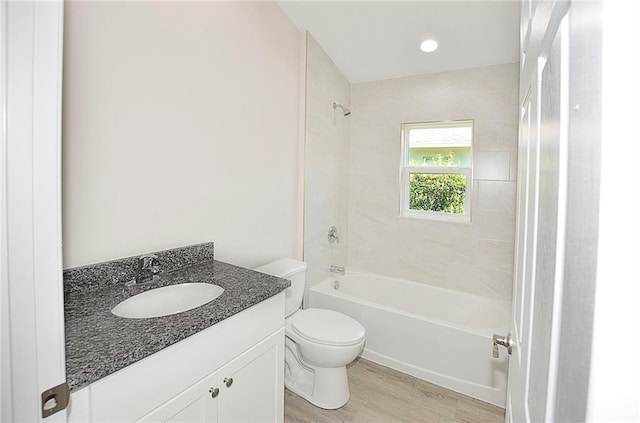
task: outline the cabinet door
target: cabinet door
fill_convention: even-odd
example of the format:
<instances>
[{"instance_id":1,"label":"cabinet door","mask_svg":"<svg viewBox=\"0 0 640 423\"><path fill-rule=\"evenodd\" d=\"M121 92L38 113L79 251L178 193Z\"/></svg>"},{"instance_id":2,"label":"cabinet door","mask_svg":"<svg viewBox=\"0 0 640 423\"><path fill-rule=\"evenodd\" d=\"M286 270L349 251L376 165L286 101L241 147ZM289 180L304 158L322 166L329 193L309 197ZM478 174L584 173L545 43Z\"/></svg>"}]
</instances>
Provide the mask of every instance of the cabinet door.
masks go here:
<instances>
[{"instance_id":1,"label":"cabinet door","mask_svg":"<svg viewBox=\"0 0 640 423\"><path fill-rule=\"evenodd\" d=\"M219 388L217 384L218 377L218 373L214 372L172 399L138 420L140 422L187 423L217 422Z\"/></svg>"},{"instance_id":2,"label":"cabinet door","mask_svg":"<svg viewBox=\"0 0 640 423\"><path fill-rule=\"evenodd\" d=\"M223 423L260 422L283 422L284 412L284 328L264 340L218 370L220 389L218 412L219 422Z\"/></svg>"},{"instance_id":3,"label":"cabinet door","mask_svg":"<svg viewBox=\"0 0 640 423\"><path fill-rule=\"evenodd\" d=\"M282 422L284 414L284 328L270 336L225 365L217 371L204 378L180 394L138 420L140 422L184 423L219 422L223 423L234 422Z\"/></svg>"}]
</instances>

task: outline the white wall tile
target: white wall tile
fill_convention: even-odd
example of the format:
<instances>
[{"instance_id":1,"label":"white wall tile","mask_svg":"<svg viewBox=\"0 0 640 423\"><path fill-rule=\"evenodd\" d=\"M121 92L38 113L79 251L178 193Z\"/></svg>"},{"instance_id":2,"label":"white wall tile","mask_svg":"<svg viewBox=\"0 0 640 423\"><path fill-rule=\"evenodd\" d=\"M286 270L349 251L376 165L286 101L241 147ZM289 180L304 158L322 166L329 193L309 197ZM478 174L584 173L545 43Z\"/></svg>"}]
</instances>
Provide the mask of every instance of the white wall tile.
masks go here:
<instances>
[{"instance_id":1,"label":"white wall tile","mask_svg":"<svg viewBox=\"0 0 640 423\"><path fill-rule=\"evenodd\" d=\"M476 120L474 123L474 133L475 131L474 147L478 151L511 151L515 152L517 149L518 127L517 121L492 121Z\"/></svg>"},{"instance_id":2,"label":"white wall tile","mask_svg":"<svg viewBox=\"0 0 640 423\"><path fill-rule=\"evenodd\" d=\"M518 64L503 65L352 85L351 98L354 118L351 122L349 164L349 195L347 264L350 269L383 274L497 298L510 299L513 256L515 184L510 178L511 155L516 155L518 105L512 100L518 86ZM398 217L400 140L400 125L405 122L425 121L472 118L476 126L472 224L463 224Z\"/></svg>"},{"instance_id":3,"label":"white wall tile","mask_svg":"<svg viewBox=\"0 0 640 423\"><path fill-rule=\"evenodd\" d=\"M474 179L485 180L497 180L510 181L510 152L486 152L476 151L474 154Z\"/></svg>"},{"instance_id":4,"label":"white wall tile","mask_svg":"<svg viewBox=\"0 0 640 423\"><path fill-rule=\"evenodd\" d=\"M307 47L307 86L305 156L305 186L304 259L308 266L307 275L307 288L330 276L328 269L330 265L346 266L348 240L348 213L349 149L350 117L344 117L340 111L333 110L332 105L334 101L350 107L350 84L312 36L309 33ZM330 226L336 226L340 236L340 243L329 244L327 234Z\"/></svg>"},{"instance_id":5,"label":"white wall tile","mask_svg":"<svg viewBox=\"0 0 640 423\"><path fill-rule=\"evenodd\" d=\"M511 270L487 266L456 264L456 265L447 265L446 278L447 287L475 294L506 300L511 300L512 292L512 279L513 275Z\"/></svg>"},{"instance_id":6,"label":"white wall tile","mask_svg":"<svg viewBox=\"0 0 640 423\"><path fill-rule=\"evenodd\" d=\"M477 201L474 206L476 209L510 212L515 212L516 202L516 183L509 181L495 181L479 180L478 183Z\"/></svg>"},{"instance_id":7,"label":"white wall tile","mask_svg":"<svg viewBox=\"0 0 640 423\"><path fill-rule=\"evenodd\" d=\"M515 237L515 214L493 211L477 210L473 210L472 224L476 238L504 241L513 241Z\"/></svg>"},{"instance_id":8,"label":"white wall tile","mask_svg":"<svg viewBox=\"0 0 640 423\"><path fill-rule=\"evenodd\" d=\"M476 265L495 267L512 271L514 262L514 242L500 241L484 239L478 239L476 242Z\"/></svg>"},{"instance_id":9,"label":"white wall tile","mask_svg":"<svg viewBox=\"0 0 640 423\"><path fill-rule=\"evenodd\" d=\"M512 152L510 155L510 180L513 181L517 181L518 165L518 157L517 152Z\"/></svg>"}]
</instances>

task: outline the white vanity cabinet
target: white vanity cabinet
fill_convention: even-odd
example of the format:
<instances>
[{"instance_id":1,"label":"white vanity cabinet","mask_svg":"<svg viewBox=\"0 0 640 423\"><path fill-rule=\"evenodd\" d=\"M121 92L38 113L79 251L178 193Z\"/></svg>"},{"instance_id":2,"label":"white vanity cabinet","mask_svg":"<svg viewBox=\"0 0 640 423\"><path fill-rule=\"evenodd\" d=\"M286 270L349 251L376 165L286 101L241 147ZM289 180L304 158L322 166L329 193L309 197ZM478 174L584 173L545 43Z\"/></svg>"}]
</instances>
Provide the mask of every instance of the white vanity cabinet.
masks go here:
<instances>
[{"instance_id":1,"label":"white vanity cabinet","mask_svg":"<svg viewBox=\"0 0 640 423\"><path fill-rule=\"evenodd\" d=\"M175 422L282 422L284 417L284 295L281 293L106 377L72 394L67 422Z\"/></svg>"},{"instance_id":2,"label":"white vanity cabinet","mask_svg":"<svg viewBox=\"0 0 640 423\"><path fill-rule=\"evenodd\" d=\"M244 353L158 408L140 419L140 422L198 423L203 422L273 422L280 421L280 408L279 404L283 373L279 371L282 367L279 363L282 358L283 343L282 334L277 332Z\"/></svg>"}]
</instances>

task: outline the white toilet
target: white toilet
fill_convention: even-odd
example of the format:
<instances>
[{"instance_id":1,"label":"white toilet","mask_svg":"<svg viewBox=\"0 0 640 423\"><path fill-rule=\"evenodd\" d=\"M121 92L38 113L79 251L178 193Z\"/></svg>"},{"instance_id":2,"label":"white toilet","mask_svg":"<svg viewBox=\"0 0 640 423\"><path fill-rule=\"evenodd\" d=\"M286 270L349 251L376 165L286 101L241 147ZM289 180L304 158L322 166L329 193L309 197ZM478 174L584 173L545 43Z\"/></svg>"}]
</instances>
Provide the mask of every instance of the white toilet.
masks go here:
<instances>
[{"instance_id":1,"label":"white toilet","mask_svg":"<svg viewBox=\"0 0 640 423\"><path fill-rule=\"evenodd\" d=\"M285 292L285 386L318 407L329 409L336 409L347 403L350 396L347 377L346 365L353 361L362 351L365 340L365 329L361 324L350 317L334 311L322 309L300 309L304 292L307 263L288 258L284 258L254 269L261 272L291 280L291 286Z\"/></svg>"}]
</instances>

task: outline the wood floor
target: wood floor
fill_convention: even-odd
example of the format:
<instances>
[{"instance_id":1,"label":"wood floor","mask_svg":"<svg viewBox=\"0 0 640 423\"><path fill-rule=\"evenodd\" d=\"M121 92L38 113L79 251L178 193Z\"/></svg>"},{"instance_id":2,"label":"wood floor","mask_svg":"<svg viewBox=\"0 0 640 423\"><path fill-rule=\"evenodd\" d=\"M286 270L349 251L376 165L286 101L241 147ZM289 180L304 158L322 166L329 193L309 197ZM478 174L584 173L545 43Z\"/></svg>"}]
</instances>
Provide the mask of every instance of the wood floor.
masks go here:
<instances>
[{"instance_id":1,"label":"wood floor","mask_svg":"<svg viewBox=\"0 0 640 423\"><path fill-rule=\"evenodd\" d=\"M323 410L312 405L289 390L285 390L285 423L311 422L318 423L349 422L383 423L390 422L426 422L485 423L504 422L504 409L446 389L379 365L364 359L359 358L348 367L348 373L351 396L350 401L339 410Z\"/></svg>"}]
</instances>

